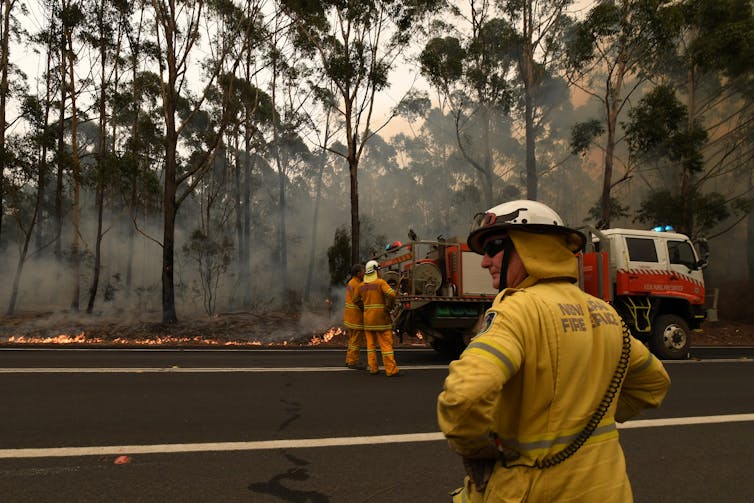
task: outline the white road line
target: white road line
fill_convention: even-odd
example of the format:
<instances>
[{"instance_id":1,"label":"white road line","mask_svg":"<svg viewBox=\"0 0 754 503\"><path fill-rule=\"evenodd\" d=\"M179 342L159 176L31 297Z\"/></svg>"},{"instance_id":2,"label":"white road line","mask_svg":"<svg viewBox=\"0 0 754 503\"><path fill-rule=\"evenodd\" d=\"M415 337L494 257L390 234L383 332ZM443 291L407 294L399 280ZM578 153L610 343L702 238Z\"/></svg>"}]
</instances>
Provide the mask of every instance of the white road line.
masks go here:
<instances>
[{"instance_id":1,"label":"white road line","mask_svg":"<svg viewBox=\"0 0 754 503\"><path fill-rule=\"evenodd\" d=\"M115 368L111 367L105 368L56 368L0 368L0 374L33 373L204 373L283 372L337 372L341 371L354 372L358 371L344 367L219 367L215 368L189 367L155 367L133 368ZM442 370L447 371L447 366L433 365L425 365L405 366L401 365L401 370Z\"/></svg>"},{"instance_id":2,"label":"white road line","mask_svg":"<svg viewBox=\"0 0 754 503\"><path fill-rule=\"evenodd\" d=\"M167 454L172 453L264 450L332 447L382 444L389 443L407 443L437 441L444 441L444 435L439 432L426 433L347 437L235 442L172 444L79 447L43 448L0 449L0 459L36 458L45 457L64 457L104 455ZM619 429L657 427L754 421L754 414L736 414L711 416L674 418L634 421L619 425Z\"/></svg>"},{"instance_id":3,"label":"white road line","mask_svg":"<svg viewBox=\"0 0 754 503\"><path fill-rule=\"evenodd\" d=\"M617 425L619 429L624 429L671 426L679 426L705 424L711 424L733 422L741 422L754 421L754 414L733 414L729 415L702 416L692 417L670 418L661 419L641 420L635 420Z\"/></svg>"},{"instance_id":4,"label":"white road line","mask_svg":"<svg viewBox=\"0 0 754 503\"><path fill-rule=\"evenodd\" d=\"M89 367L59 368L55 367L39 368L34 367L0 368L0 374L63 373L193 373L259 373L282 372L338 372L342 371L357 372L345 367L179 367L125 367L121 368L111 367ZM724 363L754 363L754 359L713 359L709 360L678 360L664 361L664 365L673 364ZM401 370L442 370L447 371L447 365L400 365Z\"/></svg>"}]
</instances>

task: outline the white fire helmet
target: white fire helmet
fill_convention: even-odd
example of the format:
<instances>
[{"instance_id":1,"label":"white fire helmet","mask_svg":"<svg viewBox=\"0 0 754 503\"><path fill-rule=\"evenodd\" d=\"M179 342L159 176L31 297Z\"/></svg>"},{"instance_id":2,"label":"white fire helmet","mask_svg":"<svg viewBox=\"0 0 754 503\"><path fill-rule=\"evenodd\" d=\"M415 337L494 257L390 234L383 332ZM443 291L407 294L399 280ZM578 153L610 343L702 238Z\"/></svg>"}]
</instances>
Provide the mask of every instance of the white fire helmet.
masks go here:
<instances>
[{"instance_id":1,"label":"white fire helmet","mask_svg":"<svg viewBox=\"0 0 754 503\"><path fill-rule=\"evenodd\" d=\"M467 239L468 246L476 253L484 254L483 246L490 237L503 234L509 229L538 233L544 233L563 234L566 238L567 246L574 252L583 249L586 239L584 234L579 231L564 226L562 219L554 210L542 203L530 200L515 200L500 204L488 210L484 213L479 213L475 216L471 231Z\"/></svg>"},{"instance_id":2,"label":"white fire helmet","mask_svg":"<svg viewBox=\"0 0 754 503\"><path fill-rule=\"evenodd\" d=\"M372 282L377 279L377 272L380 268L379 264L376 260L371 260L366 263L364 281L368 283Z\"/></svg>"}]
</instances>

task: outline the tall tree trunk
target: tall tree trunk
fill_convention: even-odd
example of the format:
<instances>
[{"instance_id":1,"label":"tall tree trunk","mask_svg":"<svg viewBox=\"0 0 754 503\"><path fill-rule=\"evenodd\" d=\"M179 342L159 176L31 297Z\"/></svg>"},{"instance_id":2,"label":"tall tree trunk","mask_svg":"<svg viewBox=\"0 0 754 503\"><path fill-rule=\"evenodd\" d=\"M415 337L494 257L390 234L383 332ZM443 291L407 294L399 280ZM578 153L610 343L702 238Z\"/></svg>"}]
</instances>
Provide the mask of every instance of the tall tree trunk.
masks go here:
<instances>
[{"instance_id":1,"label":"tall tree trunk","mask_svg":"<svg viewBox=\"0 0 754 503\"><path fill-rule=\"evenodd\" d=\"M95 252L92 281L89 293L89 298L86 312L92 314L100 280L102 256L101 252L103 235L102 230L104 195L104 181L105 161L107 153L107 117L107 70L106 66L107 58L107 52L104 39L104 4L101 0L99 7L100 38L99 43L99 48L101 76L100 77L99 117L96 176L96 199L97 227L95 241Z\"/></svg>"},{"instance_id":2,"label":"tall tree trunk","mask_svg":"<svg viewBox=\"0 0 754 503\"><path fill-rule=\"evenodd\" d=\"M484 195L487 208L495 206L493 186L495 177L493 171L493 166L491 140L490 130L491 128L490 111L488 106L482 104L483 126L483 138L482 142L484 151L483 156L483 171L486 180L483 186Z\"/></svg>"},{"instance_id":3,"label":"tall tree trunk","mask_svg":"<svg viewBox=\"0 0 754 503\"><path fill-rule=\"evenodd\" d=\"M65 32L61 24L60 43L60 79L59 122L58 126L56 159L57 163L55 198L55 240L54 253L59 265L63 262L62 249L63 207L63 187L65 166L67 162L65 138L65 121L66 101L68 93L67 78L67 56ZM61 8L65 7L64 0L61 3Z\"/></svg>"},{"instance_id":4,"label":"tall tree trunk","mask_svg":"<svg viewBox=\"0 0 754 503\"><path fill-rule=\"evenodd\" d=\"M71 254L72 292L71 308L75 311L79 311L80 295L80 261L79 250L80 228L80 166L77 141L77 131L78 121L76 99L77 95L76 82L74 76L74 55L72 41L72 29L68 28L66 34L69 52L68 54L70 94L72 114L71 121L71 157L74 189L72 213L73 227Z\"/></svg>"},{"instance_id":5,"label":"tall tree trunk","mask_svg":"<svg viewBox=\"0 0 754 503\"><path fill-rule=\"evenodd\" d=\"M175 5L171 0L168 5L169 11L156 8L159 12L157 31L163 30L165 46L165 60L161 65L167 65L168 76L163 95L163 109L165 121L165 163L163 201L162 284L162 323L174 323L178 321L175 302L174 267L175 227L178 204L177 199L177 155L178 133L176 123L176 112L178 93L177 86L178 72L177 49L175 42L177 34ZM158 2L153 0L153 5Z\"/></svg>"},{"instance_id":6,"label":"tall tree trunk","mask_svg":"<svg viewBox=\"0 0 754 503\"><path fill-rule=\"evenodd\" d=\"M287 170L288 156L282 150L280 146L281 141L279 127L279 120L273 120L273 135L274 153L278 176L278 224L277 228L278 260L280 271L282 275L281 282L282 294L286 295L289 289L288 280L287 255L287 240L285 213L286 211L286 199L285 194L286 186L285 179ZM277 97L278 61L275 57L273 64L272 72L271 95L273 109L277 109Z\"/></svg>"},{"instance_id":7,"label":"tall tree trunk","mask_svg":"<svg viewBox=\"0 0 754 503\"><path fill-rule=\"evenodd\" d=\"M140 19L135 39L129 39L131 50L132 65L131 70L131 97L133 112L131 127L131 160L134 164L129 171L130 184L130 192L128 202L128 212L131 220L128 225L127 240L127 254L125 286L127 299L131 296L133 285L133 267L136 233L135 229L138 203L138 196L137 186L139 179L138 174L141 168L141 163L136 147L139 134L140 107L140 90L138 84L138 77L141 37L142 19ZM143 2L140 16L144 15Z\"/></svg>"},{"instance_id":8,"label":"tall tree trunk","mask_svg":"<svg viewBox=\"0 0 754 503\"><path fill-rule=\"evenodd\" d=\"M628 64L628 53L623 49L617 61L616 70L608 73L606 80L605 93L603 100L605 107L607 136L606 140L603 173L603 184L600 202L600 220L597 224L598 229L606 229L610 227L612 218L612 203L611 196L617 138L616 133L618 125L618 117L623 106L623 86Z\"/></svg>"},{"instance_id":9,"label":"tall tree trunk","mask_svg":"<svg viewBox=\"0 0 754 503\"><path fill-rule=\"evenodd\" d=\"M252 175L255 162L253 162L251 154L251 132L245 132L245 152L242 197L243 218L242 221L243 248L241 257L242 265L242 272L244 280L243 302L244 308L250 308L253 296L253 284L251 276L251 225Z\"/></svg>"},{"instance_id":10,"label":"tall tree trunk","mask_svg":"<svg viewBox=\"0 0 754 503\"><path fill-rule=\"evenodd\" d=\"M3 30L0 51L1 51L0 62L0 243L2 236L2 226L4 210L5 190L5 179L4 174L7 164L5 133L7 127L6 114L6 110L9 86L8 82L9 64L9 36L11 13L16 0L3 0L3 9L2 16Z\"/></svg>"},{"instance_id":11,"label":"tall tree trunk","mask_svg":"<svg viewBox=\"0 0 754 503\"><path fill-rule=\"evenodd\" d=\"M537 200L538 194L538 180L535 145L535 130L533 120L533 100L528 91L525 97L525 126L526 174L527 199L533 200Z\"/></svg>"},{"instance_id":12,"label":"tall tree trunk","mask_svg":"<svg viewBox=\"0 0 754 503\"><path fill-rule=\"evenodd\" d=\"M745 248L747 268L748 273L747 275L749 287L754 286L754 214L750 213L749 214L746 219L746 228L747 234L746 241L747 245ZM749 193L754 187L754 171L750 171L747 178Z\"/></svg>"},{"instance_id":13,"label":"tall tree trunk","mask_svg":"<svg viewBox=\"0 0 754 503\"><path fill-rule=\"evenodd\" d=\"M358 182L357 175L358 161L349 153L348 166L349 166L350 186L351 222L351 247L352 245L351 256L352 264L356 264L360 262L360 232L359 209Z\"/></svg>"},{"instance_id":14,"label":"tall tree trunk","mask_svg":"<svg viewBox=\"0 0 754 503\"><path fill-rule=\"evenodd\" d=\"M235 228L237 247L238 275L238 284L241 289L240 302L243 307L243 291L247 288L244 284L245 278L245 274L243 258L243 249L245 245L243 231L242 185L243 177L243 165L242 156L247 155L241 150L240 130L241 126L238 122L234 127L228 143L230 148L235 151L233 168L234 182L232 189L235 221ZM236 303L235 295L231 300L232 304Z\"/></svg>"},{"instance_id":15,"label":"tall tree trunk","mask_svg":"<svg viewBox=\"0 0 754 503\"><path fill-rule=\"evenodd\" d=\"M695 197L694 190L694 174L684 166L685 159L681 159L681 191L680 196L682 208L682 221L681 228L676 230L682 233L689 235L694 234L694 201ZM695 67L693 57L689 63L687 74L687 130L690 134L694 128L696 109Z\"/></svg>"},{"instance_id":16,"label":"tall tree trunk","mask_svg":"<svg viewBox=\"0 0 754 503\"><path fill-rule=\"evenodd\" d=\"M46 203L47 178L49 171L49 166L47 161L48 151L48 143L46 139L46 134L50 126L49 120L51 105L51 73L52 47L48 44L47 49L45 80L45 99L43 104L44 108L44 117L42 126L45 139L41 143L40 161L37 182L37 197L40 202L40 207L37 219L38 223L36 227L37 230L35 238L37 251L43 248L45 239L43 229Z\"/></svg>"},{"instance_id":17,"label":"tall tree trunk","mask_svg":"<svg viewBox=\"0 0 754 503\"><path fill-rule=\"evenodd\" d=\"M536 134L534 123L534 92L539 85L535 70L534 49L532 45L533 29L534 22L531 3L526 1L522 9L523 19L522 31L524 39L522 61L521 65L524 85L525 144L526 186L527 199L537 200L538 194L538 179L535 148Z\"/></svg>"},{"instance_id":18,"label":"tall tree trunk","mask_svg":"<svg viewBox=\"0 0 754 503\"><path fill-rule=\"evenodd\" d=\"M601 216L597 226L600 229L606 229L610 227L612 215L611 193L614 164L614 155L616 143L615 135L615 131L617 123L617 108L614 104L611 97L612 93L608 91L606 98L607 116L606 124L607 134L603 172L603 182L600 202Z\"/></svg>"}]
</instances>

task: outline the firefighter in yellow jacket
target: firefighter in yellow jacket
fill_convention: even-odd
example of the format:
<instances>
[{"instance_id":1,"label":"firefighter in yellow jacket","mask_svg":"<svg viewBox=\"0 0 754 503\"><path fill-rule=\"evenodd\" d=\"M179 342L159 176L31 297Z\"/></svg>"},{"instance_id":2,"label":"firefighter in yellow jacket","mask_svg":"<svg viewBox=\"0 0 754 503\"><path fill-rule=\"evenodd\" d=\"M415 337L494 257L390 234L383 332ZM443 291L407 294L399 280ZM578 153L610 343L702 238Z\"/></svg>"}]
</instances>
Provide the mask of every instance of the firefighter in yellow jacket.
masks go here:
<instances>
[{"instance_id":1,"label":"firefighter in yellow jacket","mask_svg":"<svg viewBox=\"0 0 754 503\"><path fill-rule=\"evenodd\" d=\"M481 266L487 269L500 292L485 316L484 325L457 361L452 362L437 404L438 422L451 448L461 456L467 475L463 486L453 493L453 502L629 502L633 500L616 424L635 416L641 409L660 405L671 382L663 366L642 343L632 337L611 305L584 292L577 285L577 260L574 253L584 247L584 234L564 226L558 214L542 203L526 200L503 203L478 216L466 243L473 251L483 255Z\"/></svg>"},{"instance_id":2,"label":"firefighter in yellow jacket","mask_svg":"<svg viewBox=\"0 0 754 503\"><path fill-rule=\"evenodd\" d=\"M379 374L379 369L376 348L379 345L386 376L390 377L400 375L394 356L392 323L388 311L397 294L386 281L379 277L379 263L371 259L366 265L364 281L358 288L355 300L363 303L364 332L366 337L367 347L367 360L370 373L374 375Z\"/></svg>"},{"instance_id":3,"label":"firefighter in yellow jacket","mask_svg":"<svg viewBox=\"0 0 754 503\"><path fill-rule=\"evenodd\" d=\"M367 367L360 360L360 352L363 342L364 337L363 330L363 316L362 307L358 305L354 302L354 298L357 293L358 286L363 282L364 274L364 265L355 263L351 270L351 277L346 286L343 324L346 328L348 332L348 345L346 355L346 366L355 369L363 370Z\"/></svg>"}]
</instances>

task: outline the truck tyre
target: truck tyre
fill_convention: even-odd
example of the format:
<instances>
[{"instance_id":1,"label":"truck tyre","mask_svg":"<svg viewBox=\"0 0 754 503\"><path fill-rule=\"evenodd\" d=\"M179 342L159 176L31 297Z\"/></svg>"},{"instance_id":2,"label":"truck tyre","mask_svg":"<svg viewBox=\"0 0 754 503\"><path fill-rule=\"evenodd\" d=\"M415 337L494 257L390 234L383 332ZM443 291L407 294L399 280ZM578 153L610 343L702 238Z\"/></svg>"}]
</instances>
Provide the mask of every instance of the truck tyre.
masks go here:
<instances>
[{"instance_id":1,"label":"truck tyre","mask_svg":"<svg viewBox=\"0 0 754 503\"><path fill-rule=\"evenodd\" d=\"M463 341L462 334L458 334L454 331L449 331L444 334L444 337L441 333L439 337L430 337L430 345L441 357L451 360L458 359L465 348Z\"/></svg>"},{"instance_id":2,"label":"truck tyre","mask_svg":"<svg viewBox=\"0 0 754 503\"><path fill-rule=\"evenodd\" d=\"M660 316L655 320L651 337L649 342L651 351L657 356L662 359L685 359L689 357L690 341L690 331L687 323L682 317L672 314L665 314Z\"/></svg>"}]
</instances>

